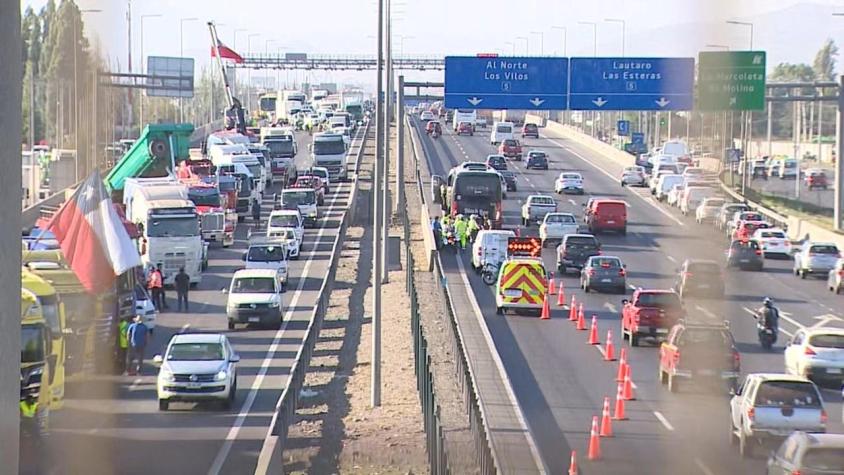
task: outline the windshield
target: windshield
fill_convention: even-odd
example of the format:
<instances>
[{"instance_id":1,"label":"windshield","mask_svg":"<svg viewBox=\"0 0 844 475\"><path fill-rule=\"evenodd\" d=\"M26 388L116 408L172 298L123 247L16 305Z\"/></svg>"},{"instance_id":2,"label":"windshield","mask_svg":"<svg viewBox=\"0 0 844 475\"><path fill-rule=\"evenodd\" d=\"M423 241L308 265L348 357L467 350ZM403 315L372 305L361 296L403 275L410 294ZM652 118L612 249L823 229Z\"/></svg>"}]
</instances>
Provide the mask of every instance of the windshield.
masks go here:
<instances>
[{"instance_id":1,"label":"windshield","mask_svg":"<svg viewBox=\"0 0 844 475\"><path fill-rule=\"evenodd\" d=\"M270 217L269 227L297 227L300 225L298 217L293 215L274 215Z\"/></svg>"},{"instance_id":2,"label":"windshield","mask_svg":"<svg viewBox=\"0 0 844 475\"><path fill-rule=\"evenodd\" d=\"M784 239L786 235L782 232L774 231L775 232L768 231L764 231L759 234L763 238L771 238Z\"/></svg>"},{"instance_id":3,"label":"windshield","mask_svg":"<svg viewBox=\"0 0 844 475\"><path fill-rule=\"evenodd\" d=\"M544 197L540 196L541 197L532 197L530 201L531 205L552 205L554 204L554 200L552 198L548 197Z\"/></svg>"},{"instance_id":4,"label":"windshield","mask_svg":"<svg viewBox=\"0 0 844 475\"><path fill-rule=\"evenodd\" d=\"M224 359L223 345L219 343L176 343L171 346L167 356L167 361L216 361Z\"/></svg>"},{"instance_id":5,"label":"windshield","mask_svg":"<svg viewBox=\"0 0 844 475\"><path fill-rule=\"evenodd\" d=\"M202 206L221 207L221 197L219 192L216 188L210 188L194 189L190 189L188 193L189 199L197 206Z\"/></svg>"},{"instance_id":6,"label":"windshield","mask_svg":"<svg viewBox=\"0 0 844 475\"><path fill-rule=\"evenodd\" d=\"M148 237L189 237L199 235L199 222L196 216L184 217L166 217L154 216L149 220L146 232Z\"/></svg>"},{"instance_id":7,"label":"windshield","mask_svg":"<svg viewBox=\"0 0 844 475\"><path fill-rule=\"evenodd\" d=\"M519 143L517 140L513 139L506 139L508 140L504 140L504 145L510 147L514 147L519 145Z\"/></svg>"},{"instance_id":8,"label":"windshield","mask_svg":"<svg viewBox=\"0 0 844 475\"><path fill-rule=\"evenodd\" d=\"M759 406L777 406L808 407L821 408L821 401L812 383L795 381L765 381L760 384L756 394L755 404Z\"/></svg>"},{"instance_id":9,"label":"windshield","mask_svg":"<svg viewBox=\"0 0 844 475\"><path fill-rule=\"evenodd\" d=\"M590 262L592 267L613 268L618 268L622 267L621 262L617 258L603 257L591 257Z\"/></svg>"},{"instance_id":10,"label":"windshield","mask_svg":"<svg viewBox=\"0 0 844 475\"><path fill-rule=\"evenodd\" d=\"M818 473L828 471L838 473L844 470L844 456L840 447L815 447L809 449L804 453L800 470L804 469L812 471L818 471ZM801 473L796 471L794 473Z\"/></svg>"},{"instance_id":11,"label":"windshield","mask_svg":"<svg viewBox=\"0 0 844 475\"><path fill-rule=\"evenodd\" d=\"M345 145L343 139L339 140L315 140L313 144L313 151L314 155L330 155L345 154Z\"/></svg>"},{"instance_id":12,"label":"windshield","mask_svg":"<svg viewBox=\"0 0 844 475\"><path fill-rule=\"evenodd\" d=\"M680 345L698 347L703 350L711 351L713 349L721 349L733 347L733 341L728 332L721 329L686 328L682 333L678 341Z\"/></svg>"},{"instance_id":13,"label":"windshield","mask_svg":"<svg viewBox=\"0 0 844 475\"><path fill-rule=\"evenodd\" d=\"M500 178L496 175L491 173L473 174L464 172L455 177L454 192L457 200L472 198L487 198L492 201L501 201L501 183Z\"/></svg>"},{"instance_id":14,"label":"windshield","mask_svg":"<svg viewBox=\"0 0 844 475\"><path fill-rule=\"evenodd\" d=\"M44 335L45 331L43 326L39 325L31 325L27 324L21 326L21 363L37 363L45 361Z\"/></svg>"},{"instance_id":15,"label":"windshield","mask_svg":"<svg viewBox=\"0 0 844 475\"><path fill-rule=\"evenodd\" d=\"M276 108L276 97L261 97L259 107L261 111L266 112L275 112Z\"/></svg>"},{"instance_id":16,"label":"windshield","mask_svg":"<svg viewBox=\"0 0 844 475\"><path fill-rule=\"evenodd\" d=\"M293 140L268 140L263 143L269 150L271 155L277 154L281 154L292 153L294 149L293 144Z\"/></svg>"},{"instance_id":17,"label":"windshield","mask_svg":"<svg viewBox=\"0 0 844 475\"><path fill-rule=\"evenodd\" d=\"M137 301L148 300L149 300L149 296L145 290L142 286L139 285L134 287L134 297Z\"/></svg>"},{"instance_id":18,"label":"windshield","mask_svg":"<svg viewBox=\"0 0 844 475\"><path fill-rule=\"evenodd\" d=\"M242 277L234 279L232 286L231 293L275 293L275 279L268 277Z\"/></svg>"},{"instance_id":19,"label":"windshield","mask_svg":"<svg viewBox=\"0 0 844 475\"><path fill-rule=\"evenodd\" d=\"M565 240L566 248L570 250L579 249L594 249L598 248L598 244L595 238L591 237L583 236L568 236Z\"/></svg>"},{"instance_id":20,"label":"windshield","mask_svg":"<svg viewBox=\"0 0 844 475\"><path fill-rule=\"evenodd\" d=\"M253 180L259 180L261 176L262 167L259 162L258 164L250 164L246 165L247 169L251 172L253 176Z\"/></svg>"},{"instance_id":21,"label":"windshield","mask_svg":"<svg viewBox=\"0 0 844 475\"><path fill-rule=\"evenodd\" d=\"M641 307L677 307L682 306L678 295L672 292L673 293L644 293L640 294L636 304Z\"/></svg>"},{"instance_id":22,"label":"windshield","mask_svg":"<svg viewBox=\"0 0 844 475\"><path fill-rule=\"evenodd\" d=\"M811 336L808 343L812 346L820 348L829 348L844 349L844 335L836 334L820 334Z\"/></svg>"},{"instance_id":23,"label":"windshield","mask_svg":"<svg viewBox=\"0 0 844 475\"><path fill-rule=\"evenodd\" d=\"M488 160L488 165L493 168L496 169L506 169L507 165L505 161L502 157L489 157Z\"/></svg>"},{"instance_id":24,"label":"windshield","mask_svg":"<svg viewBox=\"0 0 844 475\"><path fill-rule=\"evenodd\" d=\"M61 335L61 325L59 311L58 297L54 293L54 295L39 296L38 299L41 305L43 316L51 330L56 336Z\"/></svg>"},{"instance_id":25,"label":"windshield","mask_svg":"<svg viewBox=\"0 0 844 475\"><path fill-rule=\"evenodd\" d=\"M578 174L565 173L563 174L562 175L562 179L565 180L580 180L583 178Z\"/></svg>"},{"instance_id":26,"label":"windshield","mask_svg":"<svg viewBox=\"0 0 844 475\"><path fill-rule=\"evenodd\" d=\"M247 175L243 174L239 174L238 176L241 180L240 185L240 189L237 195L239 198L243 198L250 197L252 193L253 186L252 184L252 180L248 179Z\"/></svg>"},{"instance_id":27,"label":"windshield","mask_svg":"<svg viewBox=\"0 0 844 475\"><path fill-rule=\"evenodd\" d=\"M507 134L512 133L512 127L510 126L500 125L496 127L496 132L499 133ZM508 143L507 145L513 145L512 143Z\"/></svg>"},{"instance_id":28,"label":"windshield","mask_svg":"<svg viewBox=\"0 0 844 475\"><path fill-rule=\"evenodd\" d=\"M286 252L284 248L277 246L254 246L249 248L247 255L247 261L274 262L285 261Z\"/></svg>"},{"instance_id":29,"label":"windshield","mask_svg":"<svg viewBox=\"0 0 844 475\"><path fill-rule=\"evenodd\" d=\"M310 205L316 203L316 193L312 190L303 190L299 191L284 191L282 194L282 205Z\"/></svg>"}]
</instances>

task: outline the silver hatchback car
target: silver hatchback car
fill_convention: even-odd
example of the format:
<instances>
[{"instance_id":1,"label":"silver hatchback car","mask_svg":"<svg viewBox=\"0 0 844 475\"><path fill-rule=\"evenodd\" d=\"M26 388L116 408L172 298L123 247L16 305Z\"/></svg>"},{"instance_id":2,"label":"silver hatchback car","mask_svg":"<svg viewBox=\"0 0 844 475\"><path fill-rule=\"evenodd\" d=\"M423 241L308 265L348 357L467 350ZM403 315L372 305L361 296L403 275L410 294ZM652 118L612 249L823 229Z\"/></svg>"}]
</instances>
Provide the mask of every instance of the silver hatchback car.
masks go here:
<instances>
[{"instance_id":1,"label":"silver hatchback car","mask_svg":"<svg viewBox=\"0 0 844 475\"><path fill-rule=\"evenodd\" d=\"M809 434L797 430L784 440L777 451L772 453L768 460L766 473L769 475L806 474L844 475L844 434Z\"/></svg>"},{"instance_id":2,"label":"silver hatchback car","mask_svg":"<svg viewBox=\"0 0 844 475\"><path fill-rule=\"evenodd\" d=\"M626 267L619 257L599 255L588 257L581 272L581 288L586 292L593 290L607 290L614 291L621 294L626 293Z\"/></svg>"}]
</instances>

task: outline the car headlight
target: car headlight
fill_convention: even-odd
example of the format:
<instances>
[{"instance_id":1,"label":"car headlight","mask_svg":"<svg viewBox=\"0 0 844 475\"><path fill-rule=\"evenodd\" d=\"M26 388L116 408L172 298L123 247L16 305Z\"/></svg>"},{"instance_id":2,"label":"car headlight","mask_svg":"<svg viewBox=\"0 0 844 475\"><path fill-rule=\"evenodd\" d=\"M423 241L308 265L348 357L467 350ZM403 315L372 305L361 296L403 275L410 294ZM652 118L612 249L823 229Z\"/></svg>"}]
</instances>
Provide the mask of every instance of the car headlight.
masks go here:
<instances>
[{"instance_id":1,"label":"car headlight","mask_svg":"<svg viewBox=\"0 0 844 475\"><path fill-rule=\"evenodd\" d=\"M44 370L43 366L42 366L33 370L30 374L30 376L38 376L43 375L43 370Z\"/></svg>"},{"instance_id":2,"label":"car headlight","mask_svg":"<svg viewBox=\"0 0 844 475\"><path fill-rule=\"evenodd\" d=\"M175 377L173 373L169 370L164 368L162 368L159 374L159 378L163 380L168 382L172 382L175 381Z\"/></svg>"},{"instance_id":3,"label":"car headlight","mask_svg":"<svg viewBox=\"0 0 844 475\"><path fill-rule=\"evenodd\" d=\"M226 380L228 376L228 372L224 369L218 372L215 376L215 380L218 381L222 381Z\"/></svg>"}]
</instances>

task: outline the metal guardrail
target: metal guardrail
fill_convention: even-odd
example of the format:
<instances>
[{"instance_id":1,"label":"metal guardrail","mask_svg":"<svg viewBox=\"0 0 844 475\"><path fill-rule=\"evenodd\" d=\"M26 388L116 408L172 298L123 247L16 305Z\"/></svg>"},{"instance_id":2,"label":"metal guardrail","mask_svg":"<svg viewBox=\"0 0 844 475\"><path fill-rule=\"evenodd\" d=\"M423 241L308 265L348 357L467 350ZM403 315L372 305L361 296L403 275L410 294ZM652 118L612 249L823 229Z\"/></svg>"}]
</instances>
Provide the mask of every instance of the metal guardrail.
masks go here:
<instances>
[{"instance_id":1,"label":"metal guardrail","mask_svg":"<svg viewBox=\"0 0 844 475\"><path fill-rule=\"evenodd\" d=\"M438 475L452 473L449 469L447 447L440 418L440 409L436 399L436 392L431 371L431 360L427 350L427 342L419 314L418 297L415 285L414 262L410 247L411 243L409 210L406 206L403 218L405 250L407 258L407 290L411 303L411 328L414 340L414 355L417 387L422 405L428 455L432 474ZM456 318L456 310L449 295L438 251L435 251L436 257L433 261L435 275L439 283L437 287L446 304L443 309L450 322L455 369L459 384L463 390L464 402L476 453L477 468L482 475L500 473L498 460L490 442L487 419L480 400L474 375L469 364L463 336ZM420 173L416 129L408 120L407 129L411 137L417 189L424 206L427 206ZM429 223L422 222L421 225L426 233Z\"/></svg>"},{"instance_id":2,"label":"metal guardrail","mask_svg":"<svg viewBox=\"0 0 844 475\"><path fill-rule=\"evenodd\" d=\"M299 398L299 393L303 386L306 373L329 303L337 268L336 263L342 250L345 232L351 220L349 211L354 205L358 189L358 176L369 130L369 123L363 131L362 138L356 159L352 189L348 202L348 209L344 214L332 250L328 266L328 273L319 289L319 295L306 331L306 335L293 363L288 382L279 399L270 425L271 429L270 435L278 438L276 448L282 455L290 426L294 421Z\"/></svg>"}]
</instances>

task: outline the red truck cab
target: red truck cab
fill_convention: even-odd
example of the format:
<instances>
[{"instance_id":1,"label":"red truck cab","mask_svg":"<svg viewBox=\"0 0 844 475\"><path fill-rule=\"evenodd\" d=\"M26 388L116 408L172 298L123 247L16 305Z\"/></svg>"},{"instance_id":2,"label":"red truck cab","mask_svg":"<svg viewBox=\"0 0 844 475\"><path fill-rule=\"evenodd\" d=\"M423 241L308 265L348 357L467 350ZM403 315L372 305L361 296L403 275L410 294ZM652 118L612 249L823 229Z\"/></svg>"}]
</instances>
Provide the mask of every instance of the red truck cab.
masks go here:
<instances>
[{"instance_id":1,"label":"red truck cab","mask_svg":"<svg viewBox=\"0 0 844 475\"><path fill-rule=\"evenodd\" d=\"M622 339L629 339L631 346L638 346L641 337L651 337L656 338L667 335L669 331L681 318L685 318L685 309L678 294L672 290L640 289L636 290L630 300L622 300Z\"/></svg>"},{"instance_id":2,"label":"red truck cab","mask_svg":"<svg viewBox=\"0 0 844 475\"><path fill-rule=\"evenodd\" d=\"M661 384L667 384L668 391L675 392L678 388L678 380L705 384L717 388L724 384L729 388L736 388L740 370L740 355L736 347L728 322L721 325L705 324L688 324L681 321L671 329L665 342L661 344L659 354L659 378Z\"/></svg>"}]
</instances>

